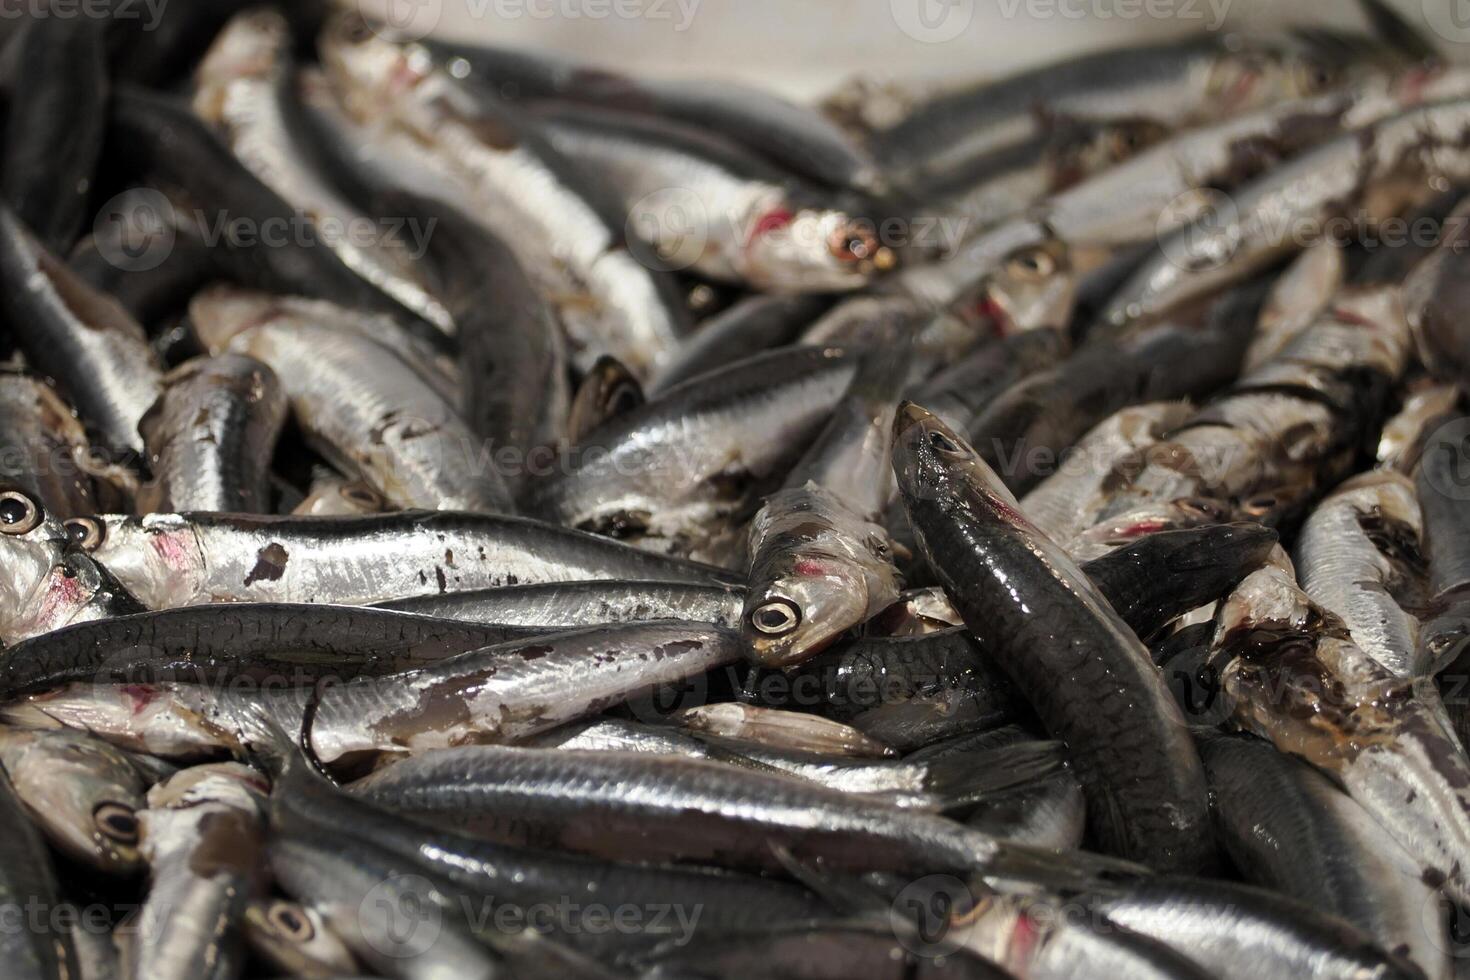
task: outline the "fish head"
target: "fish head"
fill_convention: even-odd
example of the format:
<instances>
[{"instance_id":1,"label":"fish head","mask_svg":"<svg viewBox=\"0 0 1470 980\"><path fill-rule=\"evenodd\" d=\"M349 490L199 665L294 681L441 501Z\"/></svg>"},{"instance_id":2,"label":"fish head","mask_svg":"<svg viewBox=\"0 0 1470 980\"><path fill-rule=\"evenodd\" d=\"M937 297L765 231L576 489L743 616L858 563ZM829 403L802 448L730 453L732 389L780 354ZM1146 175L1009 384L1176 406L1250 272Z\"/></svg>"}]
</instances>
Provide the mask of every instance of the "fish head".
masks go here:
<instances>
[{"instance_id":1,"label":"fish head","mask_svg":"<svg viewBox=\"0 0 1470 980\"><path fill-rule=\"evenodd\" d=\"M1328 42L1328 36L1303 33L1287 39L1276 38L1269 41L1250 39L1219 52L1207 68L1206 91L1209 102L1223 116L1326 92L1344 83L1349 78L1348 51Z\"/></svg>"},{"instance_id":2,"label":"fish head","mask_svg":"<svg viewBox=\"0 0 1470 980\"><path fill-rule=\"evenodd\" d=\"M290 31L285 17L273 8L258 8L238 13L216 37L196 71L195 111L205 118L216 121L220 119L230 84L236 80L268 78L279 65L290 39Z\"/></svg>"},{"instance_id":3,"label":"fish head","mask_svg":"<svg viewBox=\"0 0 1470 980\"><path fill-rule=\"evenodd\" d=\"M245 930L250 945L276 966L300 975L351 975L359 972L357 960L346 945L328 926L317 910L286 899L254 900L245 911Z\"/></svg>"},{"instance_id":4,"label":"fish head","mask_svg":"<svg viewBox=\"0 0 1470 980\"><path fill-rule=\"evenodd\" d=\"M893 452L895 475L906 502L933 501L946 509L961 507L979 508L1007 523L1019 526L1030 526L1014 496L995 472L964 439L932 413L911 402L904 402L896 413Z\"/></svg>"},{"instance_id":5,"label":"fish head","mask_svg":"<svg viewBox=\"0 0 1470 980\"><path fill-rule=\"evenodd\" d=\"M1052 150L1053 190L1064 189L1089 176L1129 159L1170 137L1174 131L1168 126L1155 120L1140 117L1112 120L1094 127L1088 127L1073 136L1064 136Z\"/></svg>"},{"instance_id":6,"label":"fish head","mask_svg":"<svg viewBox=\"0 0 1470 980\"><path fill-rule=\"evenodd\" d=\"M766 210L756 222L747 239L744 258L751 281L773 290L842 290L860 288L877 274L894 268L897 261L894 251L880 242L874 222L841 211L821 208L793 209L783 204Z\"/></svg>"},{"instance_id":7,"label":"fish head","mask_svg":"<svg viewBox=\"0 0 1470 980\"><path fill-rule=\"evenodd\" d=\"M37 816L38 822L56 846L73 858L107 873L126 874L136 871L140 864L138 812L143 806L143 783L126 756L110 745L79 732L60 730L51 732L27 731L8 732L3 736L6 773L21 799Z\"/></svg>"},{"instance_id":8,"label":"fish head","mask_svg":"<svg viewBox=\"0 0 1470 980\"><path fill-rule=\"evenodd\" d=\"M843 556L822 554L814 550L788 556L783 571L747 597L742 620L743 640L753 662L768 668L792 668L820 651L866 617L869 604L868 578L856 564Z\"/></svg>"},{"instance_id":9,"label":"fish head","mask_svg":"<svg viewBox=\"0 0 1470 980\"><path fill-rule=\"evenodd\" d=\"M0 488L0 642L14 642L13 628L31 614L31 600L52 576L53 570L61 563L67 544L67 532L63 523L48 515L39 500L16 488Z\"/></svg>"},{"instance_id":10,"label":"fish head","mask_svg":"<svg viewBox=\"0 0 1470 980\"><path fill-rule=\"evenodd\" d=\"M323 65L344 96L344 101L351 112L360 119L369 119L380 115L404 95L416 88L433 71L432 57L420 45L396 43L386 28L368 21L354 12L343 11L329 19L320 36L319 51Z\"/></svg>"},{"instance_id":11,"label":"fish head","mask_svg":"<svg viewBox=\"0 0 1470 980\"><path fill-rule=\"evenodd\" d=\"M1069 249L1061 241L1053 238L1036 243L1024 245L1008 254L993 268L963 291L951 310L968 322L986 323L997 336L1008 336L1020 332L1047 328L1060 329L1068 325L1075 307L1078 289L1078 277L1071 262Z\"/></svg>"}]
</instances>

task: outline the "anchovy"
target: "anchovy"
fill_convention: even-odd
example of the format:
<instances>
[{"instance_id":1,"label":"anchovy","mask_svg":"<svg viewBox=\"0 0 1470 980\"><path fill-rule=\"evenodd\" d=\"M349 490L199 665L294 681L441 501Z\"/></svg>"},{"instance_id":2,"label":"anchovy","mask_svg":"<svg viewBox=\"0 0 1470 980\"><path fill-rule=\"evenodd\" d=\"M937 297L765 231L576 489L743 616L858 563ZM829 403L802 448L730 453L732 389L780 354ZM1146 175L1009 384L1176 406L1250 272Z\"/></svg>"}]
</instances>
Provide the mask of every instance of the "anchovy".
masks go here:
<instances>
[{"instance_id":1,"label":"anchovy","mask_svg":"<svg viewBox=\"0 0 1470 980\"><path fill-rule=\"evenodd\" d=\"M1452 385L1432 384L1418 388L1406 397L1399 411L1384 424L1376 452L1376 460L1380 467L1412 475L1417 469L1425 443L1435 427L1445 422L1459 405L1459 390Z\"/></svg>"},{"instance_id":2,"label":"anchovy","mask_svg":"<svg viewBox=\"0 0 1470 980\"><path fill-rule=\"evenodd\" d=\"M324 243L357 275L445 333L455 333L454 318L419 276L408 245L380 222L348 204L310 157L296 121L298 111L292 103L293 66L289 56L290 30L285 16L273 10L250 10L233 17L220 33L198 67L193 105L197 115L220 128L237 158L255 176L313 222Z\"/></svg>"},{"instance_id":3,"label":"anchovy","mask_svg":"<svg viewBox=\"0 0 1470 980\"><path fill-rule=\"evenodd\" d=\"M287 415L287 399L274 372L263 363L247 357L227 354L218 357L190 360L163 377L161 397L139 423L153 479L138 491L139 512L210 510L237 513L269 513L268 462Z\"/></svg>"},{"instance_id":4,"label":"anchovy","mask_svg":"<svg viewBox=\"0 0 1470 980\"><path fill-rule=\"evenodd\" d=\"M832 300L826 296L760 294L743 298L725 310L703 321L695 333L681 342L668 361L650 380L646 388L649 394L657 395L690 379L719 369L754 352L787 345L795 342L801 330L814 321L832 305Z\"/></svg>"},{"instance_id":5,"label":"anchovy","mask_svg":"<svg viewBox=\"0 0 1470 980\"><path fill-rule=\"evenodd\" d=\"M443 512L410 512L395 514L328 518L206 514L119 516L76 519L63 531L149 608L160 609L220 601L370 603L392 598L515 585L602 580L646 580L690 584L718 584L729 576L711 567L648 554L606 539L526 519Z\"/></svg>"},{"instance_id":6,"label":"anchovy","mask_svg":"<svg viewBox=\"0 0 1470 980\"><path fill-rule=\"evenodd\" d=\"M291 976L319 979L352 975L360 972L357 959L348 946L333 932L319 909L280 898L252 901L246 910L244 920L245 935L252 954Z\"/></svg>"},{"instance_id":7,"label":"anchovy","mask_svg":"<svg viewBox=\"0 0 1470 980\"><path fill-rule=\"evenodd\" d=\"M73 410L49 383L22 372L0 370L0 480L38 501L47 512L61 519L93 513L97 506L92 478L97 468L91 459L91 448L84 429Z\"/></svg>"},{"instance_id":8,"label":"anchovy","mask_svg":"<svg viewBox=\"0 0 1470 980\"><path fill-rule=\"evenodd\" d=\"M161 375L141 327L115 301L89 287L32 236L14 212L0 207L0 275L8 324L34 367L57 382L97 436L98 444L116 452L141 454L143 448L137 425L158 394Z\"/></svg>"},{"instance_id":9,"label":"anchovy","mask_svg":"<svg viewBox=\"0 0 1470 980\"><path fill-rule=\"evenodd\" d=\"M314 445L342 471L359 474L389 501L401 507L512 513L512 496L489 448L482 446L456 411L429 382L400 359L393 350L363 336L313 322L287 308L278 307L269 296L247 297L215 292L194 298L190 317L215 355L226 351L250 356L269 365L279 379L295 418ZM364 391L362 379L372 378L373 387Z\"/></svg>"},{"instance_id":10,"label":"anchovy","mask_svg":"<svg viewBox=\"0 0 1470 980\"><path fill-rule=\"evenodd\" d=\"M1304 225L1320 228L1329 216L1365 204L1368 194L1387 180L1403 182L1413 175L1432 181L1462 179L1470 174L1470 160L1465 133L1470 127L1470 102L1460 99L1413 109L1333 140L1286 163L1238 192L1224 215L1225 225L1216 232L1204 227L1213 219L1210 213L1164 238L1150 257L1108 303L1098 319L1115 326L1152 317L1245 278L1303 246L1299 229Z\"/></svg>"},{"instance_id":11,"label":"anchovy","mask_svg":"<svg viewBox=\"0 0 1470 980\"><path fill-rule=\"evenodd\" d=\"M756 490L781 478L823 426L851 379L856 359L833 349L781 349L750 358L709 377L692 379L598 430L587 445L575 447L566 470L534 484L525 500L528 512L569 525L647 541L650 547L665 541L676 552L695 553L712 537L710 528L749 507Z\"/></svg>"},{"instance_id":12,"label":"anchovy","mask_svg":"<svg viewBox=\"0 0 1470 980\"><path fill-rule=\"evenodd\" d=\"M17 42L15 77L28 81L26 97L9 99L4 154L0 162L0 192L23 224L32 229L45 249L64 254L74 244L88 215L88 206L106 133L109 83L105 38L106 22L95 17L58 16L51 10L31 21Z\"/></svg>"},{"instance_id":13,"label":"anchovy","mask_svg":"<svg viewBox=\"0 0 1470 980\"><path fill-rule=\"evenodd\" d=\"M29 731L0 728L0 762L13 790L46 838L63 854L105 874L130 875L140 867L138 811L143 808L144 782L125 754L106 743L76 731Z\"/></svg>"},{"instance_id":14,"label":"anchovy","mask_svg":"<svg viewBox=\"0 0 1470 980\"><path fill-rule=\"evenodd\" d=\"M889 456L893 414L910 373L912 347L907 334L893 337L896 347L878 347L866 354L828 424L787 477L785 488L769 497L752 520L747 544L749 580L742 630L752 662L765 667L790 667L816 652L846 630L871 618L898 599L899 584L886 531L876 521L890 496Z\"/></svg>"},{"instance_id":15,"label":"anchovy","mask_svg":"<svg viewBox=\"0 0 1470 980\"><path fill-rule=\"evenodd\" d=\"M614 859L696 861L736 867L779 868L772 846L786 847L796 859L819 859L832 868L921 872L960 868L994 875L1013 865L1018 875L1086 876L1111 866L1107 861L1075 853L1062 859L1006 844L946 819L831 790L782 774L767 774L697 759L641 754L476 746L417 755L379 771L353 785L353 792L390 810L506 843L576 850Z\"/></svg>"},{"instance_id":16,"label":"anchovy","mask_svg":"<svg viewBox=\"0 0 1470 980\"><path fill-rule=\"evenodd\" d=\"M625 365L610 356L603 356L597 360L583 378L573 398L566 425L565 438L567 444L575 446L583 443L601 426L634 409L641 407L647 401L641 384Z\"/></svg>"},{"instance_id":17,"label":"anchovy","mask_svg":"<svg viewBox=\"0 0 1470 980\"><path fill-rule=\"evenodd\" d=\"M620 111L636 112L710 130L736 140L775 163L825 185L877 193L884 189L883 175L875 163L835 125L817 111L757 87L737 84L727 79L703 81L685 78L674 81L629 77L559 59L544 53L529 54L523 50L431 40L425 44L443 62L468 71L471 77L489 89L530 100L555 98Z\"/></svg>"},{"instance_id":18,"label":"anchovy","mask_svg":"<svg viewBox=\"0 0 1470 980\"><path fill-rule=\"evenodd\" d=\"M137 937L128 947L127 977L165 980L221 980L238 975L244 962L242 923L247 904L260 886L265 841L264 806L268 788L260 774L242 765L226 763L184 770L148 792L148 809L141 814L143 852L149 866L150 887L136 924Z\"/></svg>"},{"instance_id":19,"label":"anchovy","mask_svg":"<svg viewBox=\"0 0 1470 980\"><path fill-rule=\"evenodd\" d=\"M1106 850L1161 868L1195 870L1209 864L1213 857L1203 772L1180 711L1160 679L1143 645L1066 553L1028 523L1004 485L964 441L926 411L906 403L896 422L894 461L905 505L924 554L967 622L1034 707L1049 733L1066 741L1089 801L1089 827Z\"/></svg>"},{"instance_id":20,"label":"anchovy","mask_svg":"<svg viewBox=\"0 0 1470 980\"><path fill-rule=\"evenodd\" d=\"M693 733L754 742L774 749L835 757L873 758L897 755L894 750L843 724L812 715L731 702L691 707L679 713L675 719L679 726Z\"/></svg>"},{"instance_id":21,"label":"anchovy","mask_svg":"<svg viewBox=\"0 0 1470 980\"><path fill-rule=\"evenodd\" d=\"M673 268L688 265L706 277L774 292L829 292L855 290L897 262L892 250L879 243L874 220L842 211L742 149L709 133L665 121L599 109L537 109L532 119L558 150L591 171L604 175L618 194L634 230Z\"/></svg>"},{"instance_id":22,"label":"anchovy","mask_svg":"<svg viewBox=\"0 0 1470 980\"><path fill-rule=\"evenodd\" d=\"M1304 250L1275 281L1260 314L1254 338L1245 359L1242 369L1248 373L1277 356L1292 339L1315 322L1329 307L1345 284L1347 274L1345 250L1333 240L1316 242Z\"/></svg>"},{"instance_id":23,"label":"anchovy","mask_svg":"<svg viewBox=\"0 0 1470 980\"><path fill-rule=\"evenodd\" d=\"M111 617L65 626L10 646L0 670L0 697L14 697L91 679L97 683L213 682L252 679L263 685L308 687L317 683L398 672L545 630L452 622L414 614L350 606L223 603Z\"/></svg>"},{"instance_id":24,"label":"anchovy","mask_svg":"<svg viewBox=\"0 0 1470 980\"><path fill-rule=\"evenodd\" d=\"M1431 978L1449 976L1447 924L1433 888L1421 879L1419 866L1368 813L1316 770L1258 738L1213 736L1200 740L1201 753L1210 779L1221 843L1249 881L1291 897L1359 927L1387 951L1413 959Z\"/></svg>"},{"instance_id":25,"label":"anchovy","mask_svg":"<svg viewBox=\"0 0 1470 980\"><path fill-rule=\"evenodd\" d=\"M0 852L0 907L16 918L15 927L0 931L0 953L4 958L7 976L20 980L71 980L78 975L77 955L68 930L61 926L54 915L29 916L26 909L55 910L59 908L60 894L46 845L25 811L9 780L0 774L0 820L7 829Z\"/></svg>"},{"instance_id":26,"label":"anchovy","mask_svg":"<svg viewBox=\"0 0 1470 980\"><path fill-rule=\"evenodd\" d=\"M290 512L296 516L318 517L327 516L359 516L379 513L390 509L380 495L368 485L360 481L350 481L325 466L314 472L308 494Z\"/></svg>"},{"instance_id":27,"label":"anchovy","mask_svg":"<svg viewBox=\"0 0 1470 980\"><path fill-rule=\"evenodd\" d=\"M1312 602L1286 571L1269 565L1246 578L1217 613L1217 630L1211 655L1235 722L1328 774L1416 859L1426 880L1459 902L1470 892L1465 872L1470 845L1470 765L1453 737L1443 728L1431 704L1418 696L1410 681L1393 675L1353 644L1342 621Z\"/></svg>"},{"instance_id":28,"label":"anchovy","mask_svg":"<svg viewBox=\"0 0 1470 980\"><path fill-rule=\"evenodd\" d=\"M741 622L745 591L735 586L683 584L672 582L606 581L553 583L545 585L511 586L438 595L424 595L375 603L377 607L448 619L479 623L542 628L553 631L595 625L673 619L737 628Z\"/></svg>"}]
</instances>

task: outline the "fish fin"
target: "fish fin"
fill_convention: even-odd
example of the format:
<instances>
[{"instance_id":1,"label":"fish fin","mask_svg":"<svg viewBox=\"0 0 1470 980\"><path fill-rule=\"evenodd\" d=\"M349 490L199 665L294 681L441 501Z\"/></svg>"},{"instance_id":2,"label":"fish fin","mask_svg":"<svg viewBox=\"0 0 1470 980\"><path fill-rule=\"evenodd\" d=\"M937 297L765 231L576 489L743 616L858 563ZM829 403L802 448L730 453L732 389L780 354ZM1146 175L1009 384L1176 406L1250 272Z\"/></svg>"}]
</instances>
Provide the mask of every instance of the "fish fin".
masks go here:
<instances>
[{"instance_id":1,"label":"fish fin","mask_svg":"<svg viewBox=\"0 0 1470 980\"><path fill-rule=\"evenodd\" d=\"M1027 888L1039 888L1051 892L1064 894L1082 892L1093 894L1108 893L1152 874L1147 867L1125 860L1082 850L1060 852L990 839L990 854L978 863L977 871L983 883L999 892L1011 892Z\"/></svg>"},{"instance_id":2,"label":"fish fin","mask_svg":"<svg viewBox=\"0 0 1470 980\"><path fill-rule=\"evenodd\" d=\"M841 875L823 870L819 865L798 860L784 845L772 844L772 851L778 861L791 877L826 902L840 915L861 917L886 916L892 909L892 900L863 879L850 875Z\"/></svg>"},{"instance_id":3,"label":"fish fin","mask_svg":"<svg viewBox=\"0 0 1470 980\"><path fill-rule=\"evenodd\" d=\"M976 803L987 796L1001 793L1047 778L1065 767L1066 759L1064 746L1058 741L1029 741L975 752L958 752L939 756L927 763L922 789L939 811L952 810Z\"/></svg>"},{"instance_id":4,"label":"fish fin","mask_svg":"<svg viewBox=\"0 0 1470 980\"><path fill-rule=\"evenodd\" d=\"M1435 61L1441 56L1432 40L1383 0L1358 0L1359 5L1374 34L1396 51L1415 61Z\"/></svg>"}]
</instances>

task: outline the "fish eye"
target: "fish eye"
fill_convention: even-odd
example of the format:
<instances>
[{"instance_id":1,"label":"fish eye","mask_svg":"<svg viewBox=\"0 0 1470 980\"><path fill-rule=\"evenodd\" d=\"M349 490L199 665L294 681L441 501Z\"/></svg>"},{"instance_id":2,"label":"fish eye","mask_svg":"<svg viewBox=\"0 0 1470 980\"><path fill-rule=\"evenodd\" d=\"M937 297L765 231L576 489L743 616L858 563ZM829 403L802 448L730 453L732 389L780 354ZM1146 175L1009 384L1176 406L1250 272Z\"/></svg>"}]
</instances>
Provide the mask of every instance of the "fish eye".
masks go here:
<instances>
[{"instance_id":1,"label":"fish eye","mask_svg":"<svg viewBox=\"0 0 1470 980\"><path fill-rule=\"evenodd\" d=\"M873 258L878 249L876 240L865 229L849 226L835 231L829 242L829 249L836 258L843 261L860 261Z\"/></svg>"},{"instance_id":2,"label":"fish eye","mask_svg":"<svg viewBox=\"0 0 1470 980\"><path fill-rule=\"evenodd\" d=\"M617 386L608 401L610 412L614 415L621 415L639 406L642 400L641 395L637 388L630 384L625 383Z\"/></svg>"},{"instance_id":3,"label":"fish eye","mask_svg":"<svg viewBox=\"0 0 1470 980\"><path fill-rule=\"evenodd\" d=\"M957 444L944 433L937 430L931 430L928 435L928 439L930 446L941 453L958 455L961 451Z\"/></svg>"},{"instance_id":4,"label":"fish eye","mask_svg":"<svg viewBox=\"0 0 1470 980\"><path fill-rule=\"evenodd\" d=\"M132 845L139 841L139 826L135 811L131 808L119 803L106 802L98 805L93 814L94 822L98 830L106 837L119 843Z\"/></svg>"},{"instance_id":5,"label":"fish eye","mask_svg":"<svg viewBox=\"0 0 1470 980\"><path fill-rule=\"evenodd\" d=\"M65 523L66 533L71 544L86 551L93 551L103 543L106 534L105 525L95 518L86 517L69 519Z\"/></svg>"},{"instance_id":6,"label":"fish eye","mask_svg":"<svg viewBox=\"0 0 1470 980\"><path fill-rule=\"evenodd\" d=\"M301 910L289 903L278 902L272 905L267 915L267 921L286 938L301 943L308 942L314 938L315 933L311 921Z\"/></svg>"},{"instance_id":7,"label":"fish eye","mask_svg":"<svg viewBox=\"0 0 1470 980\"><path fill-rule=\"evenodd\" d=\"M1029 282L1038 281L1055 273L1057 267L1056 260L1045 250L1038 248L1026 250L1012 257L1006 264L1006 269L1011 276L1019 280Z\"/></svg>"},{"instance_id":8,"label":"fish eye","mask_svg":"<svg viewBox=\"0 0 1470 980\"><path fill-rule=\"evenodd\" d=\"M750 614L750 623L755 629L763 634L777 636L787 634L796 628L801 623L801 615L799 609L789 601L779 599L763 604Z\"/></svg>"},{"instance_id":9,"label":"fish eye","mask_svg":"<svg viewBox=\"0 0 1470 980\"><path fill-rule=\"evenodd\" d=\"M27 494L13 490L0 493L0 533L11 535L23 535L33 530L42 522L43 514L38 503Z\"/></svg>"},{"instance_id":10,"label":"fish eye","mask_svg":"<svg viewBox=\"0 0 1470 980\"><path fill-rule=\"evenodd\" d=\"M359 484L348 484L342 486L339 491L342 497L352 503L364 507L375 508L379 506L379 501L375 492Z\"/></svg>"}]
</instances>

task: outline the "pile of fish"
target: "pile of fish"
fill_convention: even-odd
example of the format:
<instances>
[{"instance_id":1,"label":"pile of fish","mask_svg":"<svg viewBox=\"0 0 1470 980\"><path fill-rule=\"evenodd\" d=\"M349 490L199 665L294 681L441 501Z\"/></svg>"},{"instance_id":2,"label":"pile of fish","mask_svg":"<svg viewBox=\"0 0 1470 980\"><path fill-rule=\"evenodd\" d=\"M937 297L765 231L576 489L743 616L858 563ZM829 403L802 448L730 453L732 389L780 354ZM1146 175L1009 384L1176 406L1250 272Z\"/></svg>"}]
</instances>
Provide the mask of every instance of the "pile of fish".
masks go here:
<instances>
[{"instance_id":1,"label":"pile of fish","mask_svg":"<svg viewBox=\"0 0 1470 980\"><path fill-rule=\"evenodd\" d=\"M417 39L326 4L188 0L144 20L123 0L78 16L59 0L0 24L0 873L0 974L18 980L877 978L1452 978L1470 968L1470 538L1470 77L1378 2L1363 0L1366 29L1223 34L1100 53L966 86L854 85L817 107L720 81L656 81L520 50Z\"/></svg>"}]
</instances>

